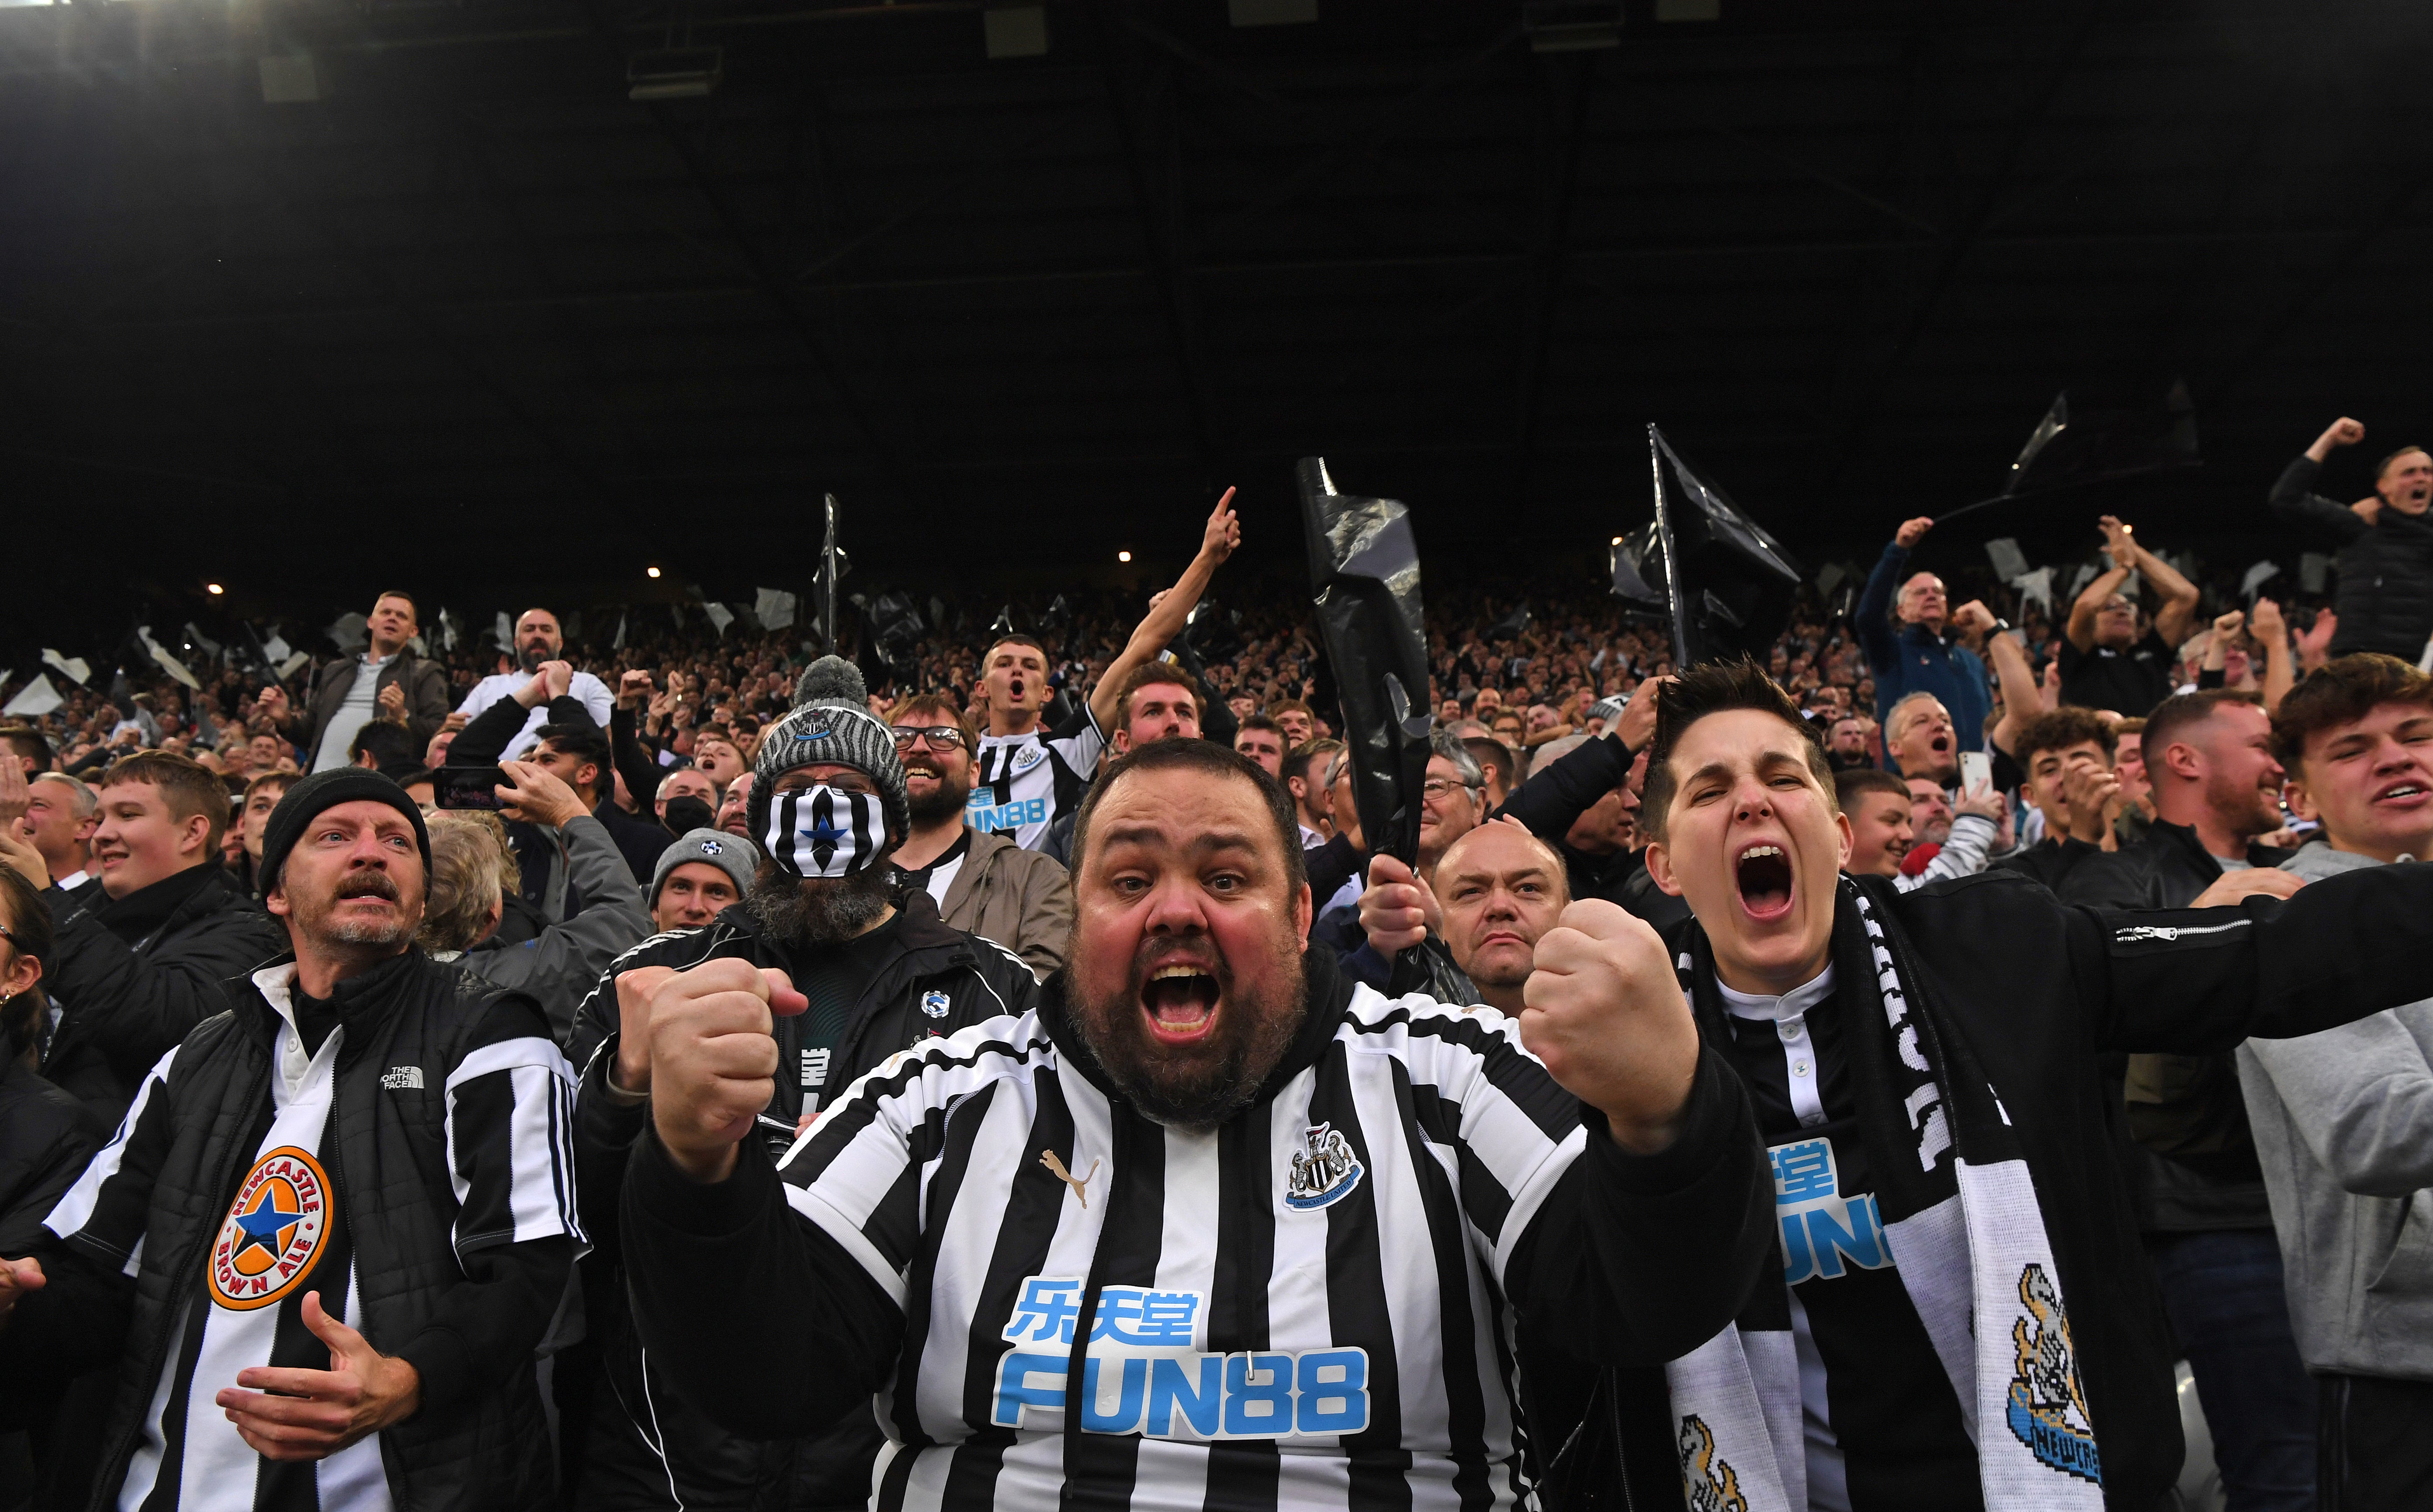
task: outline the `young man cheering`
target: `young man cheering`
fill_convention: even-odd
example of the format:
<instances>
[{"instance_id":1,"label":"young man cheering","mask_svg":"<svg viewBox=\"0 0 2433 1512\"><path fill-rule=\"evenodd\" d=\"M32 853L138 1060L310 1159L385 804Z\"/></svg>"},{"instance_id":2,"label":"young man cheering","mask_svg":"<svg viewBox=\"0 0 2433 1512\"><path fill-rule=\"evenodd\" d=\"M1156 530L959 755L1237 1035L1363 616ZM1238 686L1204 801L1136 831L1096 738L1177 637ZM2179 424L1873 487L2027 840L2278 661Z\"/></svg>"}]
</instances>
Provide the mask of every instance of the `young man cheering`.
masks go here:
<instances>
[{"instance_id":1,"label":"young man cheering","mask_svg":"<svg viewBox=\"0 0 2433 1512\"><path fill-rule=\"evenodd\" d=\"M1759 1286L1732 1329L1672 1366L1673 1409L1693 1491L1732 1479L1753 1512L1814 1505L1884 1509L2152 1508L2173 1480L2181 1456L2169 1344L2111 1145L2098 1056L2108 1050L2199 1050L2254 1035L2309 1034L2421 994L2433 950L2418 921L2433 907L2433 870L2385 866L2321 883L2286 901L2132 916L2067 908L2028 880L1999 872L1903 895L1881 877L1843 879L1850 829L1835 807L1829 763L1795 708L1753 662L1696 668L1662 692L1645 799L1651 876L1693 908L1676 955L1703 1035L1730 1058L1750 1090L1773 1161L1785 1276ZM2235 877L2196 901L2213 904L2244 891Z\"/></svg>"},{"instance_id":2,"label":"young man cheering","mask_svg":"<svg viewBox=\"0 0 2433 1512\"><path fill-rule=\"evenodd\" d=\"M2280 1244L2299 1353L2319 1389L2317 1487L2318 1512L2424 1512L2433 1502L2433 1226L2426 1222L2426 1188L2433 1188L2433 998L2376 1012L2342 1028L2302 1038L2252 1038L2237 1051L2239 1074ZM2305 846L2284 868L2312 882L2433 853L2433 679L2391 656L2356 653L2317 669L2286 698L2272 719L2273 753L2288 771L2292 810L2322 824L2327 844Z\"/></svg>"}]
</instances>

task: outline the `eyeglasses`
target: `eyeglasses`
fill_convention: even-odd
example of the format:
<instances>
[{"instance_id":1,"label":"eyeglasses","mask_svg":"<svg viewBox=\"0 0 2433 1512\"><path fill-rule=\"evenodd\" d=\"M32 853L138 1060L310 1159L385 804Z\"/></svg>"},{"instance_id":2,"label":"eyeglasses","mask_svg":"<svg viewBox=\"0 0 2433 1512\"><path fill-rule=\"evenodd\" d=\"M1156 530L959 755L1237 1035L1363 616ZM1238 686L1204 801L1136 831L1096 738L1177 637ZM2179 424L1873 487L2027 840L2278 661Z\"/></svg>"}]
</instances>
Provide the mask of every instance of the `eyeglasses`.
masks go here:
<instances>
[{"instance_id":1,"label":"eyeglasses","mask_svg":"<svg viewBox=\"0 0 2433 1512\"><path fill-rule=\"evenodd\" d=\"M956 726L942 725L927 727L894 726L890 729L898 750L910 748L916 742L924 742L932 750L948 751L960 748L962 743L962 732Z\"/></svg>"},{"instance_id":2,"label":"eyeglasses","mask_svg":"<svg viewBox=\"0 0 2433 1512\"><path fill-rule=\"evenodd\" d=\"M1440 800L1456 791L1465 791L1474 786L1458 781L1438 778L1429 778L1422 783L1422 791L1425 798L1432 801Z\"/></svg>"}]
</instances>

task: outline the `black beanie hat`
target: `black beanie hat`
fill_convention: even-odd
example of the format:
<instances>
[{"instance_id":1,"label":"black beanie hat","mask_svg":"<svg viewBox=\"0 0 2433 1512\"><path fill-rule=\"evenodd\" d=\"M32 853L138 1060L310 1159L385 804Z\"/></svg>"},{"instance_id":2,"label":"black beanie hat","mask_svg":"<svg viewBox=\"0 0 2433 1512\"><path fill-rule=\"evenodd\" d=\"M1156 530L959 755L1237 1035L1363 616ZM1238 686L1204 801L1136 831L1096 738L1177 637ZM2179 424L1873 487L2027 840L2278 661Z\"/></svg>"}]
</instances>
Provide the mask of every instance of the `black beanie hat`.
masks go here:
<instances>
[{"instance_id":1,"label":"black beanie hat","mask_svg":"<svg viewBox=\"0 0 2433 1512\"><path fill-rule=\"evenodd\" d=\"M418 807L395 781L370 769L341 767L318 772L295 783L286 791L266 821L262 859L258 870L257 893L264 898L276 882L284 859L313 818L333 806L355 801L378 801L398 809L410 822L428 876L431 861L431 842Z\"/></svg>"}]
</instances>

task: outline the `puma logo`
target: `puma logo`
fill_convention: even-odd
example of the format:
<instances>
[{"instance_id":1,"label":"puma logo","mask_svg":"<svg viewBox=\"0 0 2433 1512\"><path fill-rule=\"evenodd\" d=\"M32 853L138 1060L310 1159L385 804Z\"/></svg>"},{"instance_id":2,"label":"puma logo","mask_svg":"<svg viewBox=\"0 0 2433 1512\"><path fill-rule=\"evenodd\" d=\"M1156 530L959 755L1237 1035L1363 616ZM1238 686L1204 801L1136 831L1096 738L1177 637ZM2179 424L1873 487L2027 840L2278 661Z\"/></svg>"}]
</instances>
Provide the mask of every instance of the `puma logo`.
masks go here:
<instances>
[{"instance_id":1,"label":"puma logo","mask_svg":"<svg viewBox=\"0 0 2433 1512\"><path fill-rule=\"evenodd\" d=\"M1100 1163L1095 1158L1089 1171L1078 1179L1071 1175L1053 1149L1041 1151L1040 1163L1059 1180L1071 1186L1081 1207L1087 1208L1086 1184L1094 1177Z\"/></svg>"}]
</instances>

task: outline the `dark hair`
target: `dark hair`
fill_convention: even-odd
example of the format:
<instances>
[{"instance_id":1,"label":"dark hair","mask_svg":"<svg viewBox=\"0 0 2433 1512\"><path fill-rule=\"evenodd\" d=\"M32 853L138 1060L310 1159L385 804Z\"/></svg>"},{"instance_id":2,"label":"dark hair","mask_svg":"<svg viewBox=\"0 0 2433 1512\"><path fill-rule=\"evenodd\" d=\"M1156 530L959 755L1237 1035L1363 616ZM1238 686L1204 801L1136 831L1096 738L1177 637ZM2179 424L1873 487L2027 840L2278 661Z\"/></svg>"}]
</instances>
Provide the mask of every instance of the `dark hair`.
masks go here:
<instances>
[{"instance_id":1,"label":"dark hair","mask_svg":"<svg viewBox=\"0 0 2433 1512\"><path fill-rule=\"evenodd\" d=\"M1462 745L1483 770L1493 767L1508 790L1516 781L1518 769L1516 759L1506 743L1490 736L1469 736L1462 739Z\"/></svg>"},{"instance_id":2,"label":"dark hair","mask_svg":"<svg viewBox=\"0 0 2433 1512\"><path fill-rule=\"evenodd\" d=\"M2425 453L2433 455L2424 446L2409 445L2400 448L2385 456L2377 466L2375 476L2378 483L2387 475L2391 467L2400 457L2412 453Z\"/></svg>"},{"instance_id":3,"label":"dark hair","mask_svg":"<svg viewBox=\"0 0 2433 1512\"><path fill-rule=\"evenodd\" d=\"M1213 778L1233 778L1250 782L1260 796L1284 856L1288 890L1306 886L1307 876L1301 845L1299 819L1289 793L1257 763L1216 742L1203 739L1155 740L1135 748L1102 770L1077 813L1070 853L1073 872L1078 876L1089 853L1089 831L1097 807L1123 779L1134 773L1182 768Z\"/></svg>"},{"instance_id":4,"label":"dark hair","mask_svg":"<svg viewBox=\"0 0 2433 1512\"><path fill-rule=\"evenodd\" d=\"M896 704L887 716L890 725L905 722L907 715L926 713L953 724L961 733L965 751L976 755L978 748L978 736L965 707L944 692L929 691L912 695Z\"/></svg>"},{"instance_id":5,"label":"dark hair","mask_svg":"<svg viewBox=\"0 0 2433 1512\"><path fill-rule=\"evenodd\" d=\"M50 909L30 883L11 867L0 866L0 909L14 938L10 943L18 954L41 961L47 969L56 941ZM15 1060L40 1042L49 1024L48 1003L39 982L0 1007L0 1033L6 1033L8 1057Z\"/></svg>"},{"instance_id":6,"label":"dark hair","mask_svg":"<svg viewBox=\"0 0 2433 1512\"><path fill-rule=\"evenodd\" d=\"M358 763L361 756L368 753L372 756L375 769L391 775L403 768L418 766L423 748L414 742L409 732L403 725L374 720L363 725L349 742L348 756L350 763Z\"/></svg>"},{"instance_id":7,"label":"dark hair","mask_svg":"<svg viewBox=\"0 0 2433 1512\"><path fill-rule=\"evenodd\" d=\"M1744 654L1738 659L1699 664L1659 686L1656 728L1651 743L1639 826L1654 840L1663 841L1676 780L1669 765L1675 745L1695 722L1714 714L1745 708L1776 716L1800 736L1809 770L1831 805L1838 805L1831 765L1815 731L1790 698L1756 661Z\"/></svg>"},{"instance_id":8,"label":"dark hair","mask_svg":"<svg viewBox=\"0 0 2433 1512\"><path fill-rule=\"evenodd\" d=\"M1885 770L1869 767L1847 769L1834 774L1833 783L1837 805L1846 810L1862 795L1872 792L1881 792L1897 796L1906 801L1912 797L1906 780Z\"/></svg>"},{"instance_id":9,"label":"dark hair","mask_svg":"<svg viewBox=\"0 0 2433 1512\"><path fill-rule=\"evenodd\" d=\"M2156 756L2187 731L2210 719L2220 708L2233 705L2262 705L2257 693L2239 689L2217 688L2174 695L2163 701L2147 717L2141 743L2141 755L2150 772L2158 766Z\"/></svg>"},{"instance_id":10,"label":"dark hair","mask_svg":"<svg viewBox=\"0 0 2433 1512\"><path fill-rule=\"evenodd\" d=\"M403 589L386 589L376 594L373 605L376 610L381 600L393 597L402 600L407 603L417 624L419 623L419 605L415 596Z\"/></svg>"},{"instance_id":11,"label":"dark hair","mask_svg":"<svg viewBox=\"0 0 2433 1512\"><path fill-rule=\"evenodd\" d=\"M219 775L190 758L166 752L147 751L134 754L114 763L94 786L103 790L127 783L145 783L157 786L173 821L203 816L210 822L203 853L207 858L215 858L230 814L230 796Z\"/></svg>"},{"instance_id":12,"label":"dark hair","mask_svg":"<svg viewBox=\"0 0 2433 1512\"><path fill-rule=\"evenodd\" d=\"M51 741L38 730L23 724L0 725L0 745L5 745L18 756L34 761L36 773L50 771L55 766L56 755Z\"/></svg>"},{"instance_id":13,"label":"dark hair","mask_svg":"<svg viewBox=\"0 0 2433 1512\"><path fill-rule=\"evenodd\" d=\"M1273 719L1262 712L1254 712L1239 720L1236 737L1238 742L1239 733L1258 730L1278 736L1281 741L1284 733L1280 724Z\"/></svg>"},{"instance_id":14,"label":"dark hair","mask_svg":"<svg viewBox=\"0 0 2433 1512\"><path fill-rule=\"evenodd\" d=\"M1182 688L1193 699L1196 717L1203 717L1209 705L1208 695L1199 680L1179 665L1153 659L1136 667L1127 673L1116 688L1116 724L1121 727L1129 723L1131 701L1141 688L1151 686L1173 686Z\"/></svg>"},{"instance_id":15,"label":"dark hair","mask_svg":"<svg viewBox=\"0 0 2433 1512\"><path fill-rule=\"evenodd\" d=\"M2108 761L2114 754L2118 739L2112 727L2092 709L2076 705L2065 705L2049 712L2041 713L2025 722L2016 739L2016 762L2025 771L2038 754L2093 742L2101 750Z\"/></svg>"},{"instance_id":16,"label":"dark hair","mask_svg":"<svg viewBox=\"0 0 2433 1512\"><path fill-rule=\"evenodd\" d=\"M2384 704L2402 703L2433 707L2433 677L2397 657L2376 653L2356 653L2327 661L2290 689L2271 716L2271 753L2285 768L2294 770L2303 759L2307 739L2322 731L2357 721Z\"/></svg>"},{"instance_id":17,"label":"dark hair","mask_svg":"<svg viewBox=\"0 0 2433 1512\"><path fill-rule=\"evenodd\" d=\"M608 785L610 745L607 738L597 727L570 722L546 722L536 731L536 745L548 744L557 753L574 756L578 761L592 763L599 769L593 782L596 789L604 790Z\"/></svg>"}]
</instances>

